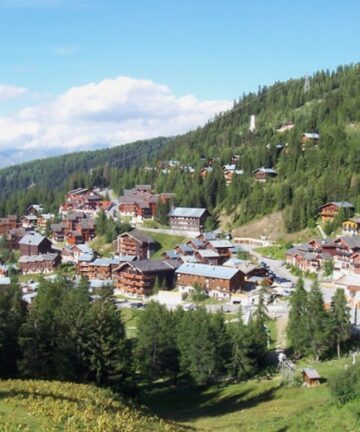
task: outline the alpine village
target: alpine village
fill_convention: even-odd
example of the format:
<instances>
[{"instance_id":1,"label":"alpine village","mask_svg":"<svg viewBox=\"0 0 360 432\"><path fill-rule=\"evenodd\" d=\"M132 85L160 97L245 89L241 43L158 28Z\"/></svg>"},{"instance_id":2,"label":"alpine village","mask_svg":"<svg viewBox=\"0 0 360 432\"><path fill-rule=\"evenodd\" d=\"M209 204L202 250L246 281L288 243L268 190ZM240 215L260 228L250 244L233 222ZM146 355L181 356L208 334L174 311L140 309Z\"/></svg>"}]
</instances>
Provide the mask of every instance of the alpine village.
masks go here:
<instances>
[{"instance_id":1,"label":"alpine village","mask_svg":"<svg viewBox=\"0 0 360 432\"><path fill-rule=\"evenodd\" d=\"M142 141L106 149L74 153L10 166L0 170L0 429L10 431L305 431L360 431L360 223L360 66L355 64L264 87L235 101L232 108L215 116L206 125L186 134ZM7 417L11 411L17 418L13 424Z\"/></svg>"}]
</instances>

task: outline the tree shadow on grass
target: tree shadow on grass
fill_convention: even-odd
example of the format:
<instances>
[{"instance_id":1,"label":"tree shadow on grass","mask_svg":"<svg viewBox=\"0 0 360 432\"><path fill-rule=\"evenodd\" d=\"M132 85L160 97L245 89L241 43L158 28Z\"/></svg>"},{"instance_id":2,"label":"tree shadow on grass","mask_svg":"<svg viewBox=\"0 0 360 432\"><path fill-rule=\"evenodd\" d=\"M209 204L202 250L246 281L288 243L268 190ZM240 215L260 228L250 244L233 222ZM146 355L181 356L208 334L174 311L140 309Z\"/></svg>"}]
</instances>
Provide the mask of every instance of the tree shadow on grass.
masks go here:
<instances>
[{"instance_id":1,"label":"tree shadow on grass","mask_svg":"<svg viewBox=\"0 0 360 432\"><path fill-rule=\"evenodd\" d=\"M235 394L225 395L222 388L211 389L211 391L201 388L191 388L163 389L158 391L154 391L144 397L144 401L155 414L167 420L178 422L190 422L203 417L215 417L229 414L254 407L261 403L272 400L276 391L276 386L259 393L252 394L253 388L246 389Z\"/></svg>"}]
</instances>

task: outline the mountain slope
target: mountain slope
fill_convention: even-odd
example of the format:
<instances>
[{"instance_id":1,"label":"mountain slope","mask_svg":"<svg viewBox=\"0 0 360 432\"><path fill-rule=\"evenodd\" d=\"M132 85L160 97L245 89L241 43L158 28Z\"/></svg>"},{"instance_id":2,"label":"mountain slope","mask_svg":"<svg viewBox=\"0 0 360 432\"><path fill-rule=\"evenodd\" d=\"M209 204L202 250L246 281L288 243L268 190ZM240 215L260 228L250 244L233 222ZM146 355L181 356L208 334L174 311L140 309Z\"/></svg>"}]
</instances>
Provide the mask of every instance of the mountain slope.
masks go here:
<instances>
[{"instance_id":1,"label":"mountain slope","mask_svg":"<svg viewBox=\"0 0 360 432\"><path fill-rule=\"evenodd\" d=\"M117 432L158 431L172 431L181 430L177 426L163 421L158 418L150 416L132 406L128 406L109 391L96 388L92 386L68 383L40 381L5 380L0 382L0 429L8 431L32 431L37 432L62 431L67 432L84 431L99 432L110 431Z\"/></svg>"},{"instance_id":2,"label":"mountain slope","mask_svg":"<svg viewBox=\"0 0 360 432\"><path fill-rule=\"evenodd\" d=\"M21 184L43 173L42 181L34 192L18 195L6 202L0 202L0 213L13 212L31 200L37 199L45 203L57 203L53 192L49 195L47 188L62 188L80 185L109 185L119 192L137 182L151 182L158 191L176 192L177 204L189 206L206 206L215 216L224 211L231 216L231 225L240 225L256 217L280 210L284 210L284 223L287 231L295 231L313 225L320 205L329 200L351 200L360 211L360 70L358 65L340 66L335 72L321 71L310 78L310 91L304 91L304 79L294 79L268 87L259 88L258 92L245 95L235 102L233 110L219 115L205 126L194 131L165 141L164 145L152 147L140 144L128 145L124 150L124 154L132 152L136 145L147 149L145 158L134 158L133 163L119 164L113 169L107 169L113 158L111 150L103 151L102 156L91 163L91 153L83 155L83 162L65 169L63 175L59 175L57 158L11 168L5 173L0 170L0 187L5 188L5 195L20 189ZM244 171L244 175L235 175L231 185L226 187L221 165L230 163L233 154L239 155L236 167ZM252 171L262 166L275 168L278 174L276 178L264 184L260 184L253 179ZM165 174L160 170L156 160L175 160L180 161L180 166ZM319 145L309 142L302 145L301 137L304 132L315 132L320 134ZM198 174L209 159L213 159L213 171L204 179ZM294 122L294 128L284 133L276 132L280 125L287 122ZM249 120L251 115L256 115L256 129L254 133L249 132ZM53 181L50 177L52 168L61 180ZM195 168L195 174L189 174L188 166ZM153 170L144 170L145 166L153 166ZM98 164L98 169L88 172Z\"/></svg>"}]
</instances>

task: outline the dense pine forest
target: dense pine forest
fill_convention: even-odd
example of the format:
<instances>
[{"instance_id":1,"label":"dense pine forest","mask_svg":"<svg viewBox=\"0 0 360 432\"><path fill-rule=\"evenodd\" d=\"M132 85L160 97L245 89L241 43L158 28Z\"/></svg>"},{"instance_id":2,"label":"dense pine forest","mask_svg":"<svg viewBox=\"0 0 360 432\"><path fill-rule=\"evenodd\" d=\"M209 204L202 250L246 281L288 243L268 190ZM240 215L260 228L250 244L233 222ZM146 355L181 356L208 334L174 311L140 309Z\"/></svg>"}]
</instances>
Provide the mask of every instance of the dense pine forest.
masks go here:
<instances>
[{"instance_id":1,"label":"dense pine forest","mask_svg":"<svg viewBox=\"0 0 360 432\"><path fill-rule=\"evenodd\" d=\"M50 210L56 209L66 189L79 186L109 186L119 193L126 187L130 187L137 183L152 183L157 191L176 192L176 203L188 206L207 206L216 218L223 211L232 215L232 221L235 226L276 210L284 210L284 222L288 231L295 231L314 224L319 206L330 200L350 200L360 211L360 69L358 64L340 67L335 71L321 71L310 77L310 88L305 90L304 79L294 79L268 87L260 87L257 92L244 95L234 102L233 110L219 114L202 128L177 137L140 142L116 148L94 152L86 152L38 161L0 170L0 214L21 213L27 205L35 201L41 202ZM232 182L227 188L222 169L223 164L230 164L232 155L238 155L237 168L245 172L241 175L234 175ZM252 174L253 170L262 166L276 169L279 176L263 184L256 182ZM319 145L309 142L303 145L300 140L304 132L320 133ZM179 166L164 173L158 161L179 160ZM204 177L200 175L201 169L212 160L213 171ZM295 125L292 129L282 133L277 132L278 127L290 121ZM253 133L249 131L250 115L256 115L256 129ZM188 167L195 168L194 174L189 172Z\"/></svg>"}]
</instances>

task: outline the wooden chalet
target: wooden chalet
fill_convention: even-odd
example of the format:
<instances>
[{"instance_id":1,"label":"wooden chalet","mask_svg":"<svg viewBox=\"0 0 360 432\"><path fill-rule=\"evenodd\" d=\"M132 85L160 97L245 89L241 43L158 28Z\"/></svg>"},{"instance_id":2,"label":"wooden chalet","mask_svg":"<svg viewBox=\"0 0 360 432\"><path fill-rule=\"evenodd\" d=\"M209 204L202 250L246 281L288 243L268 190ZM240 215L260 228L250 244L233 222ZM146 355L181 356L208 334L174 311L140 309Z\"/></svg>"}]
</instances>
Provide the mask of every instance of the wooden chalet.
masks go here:
<instances>
[{"instance_id":1,"label":"wooden chalet","mask_svg":"<svg viewBox=\"0 0 360 432\"><path fill-rule=\"evenodd\" d=\"M319 211L321 218L322 223L331 222L335 219L341 209L344 211L345 216L350 217L354 214L354 205L346 201L332 201L334 202L329 202L319 207Z\"/></svg>"},{"instance_id":2,"label":"wooden chalet","mask_svg":"<svg viewBox=\"0 0 360 432\"><path fill-rule=\"evenodd\" d=\"M220 255L219 254L216 250L208 249L200 249L195 252L195 256L198 262L202 264L215 265L220 265L221 259Z\"/></svg>"},{"instance_id":3,"label":"wooden chalet","mask_svg":"<svg viewBox=\"0 0 360 432\"><path fill-rule=\"evenodd\" d=\"M356 236L353 237L345 236L338 238L334 241L337 247L336 249L336 253L334 257L334 267L336 270L349 271L354 270L354 265L358 263L357 255L360 251L360 237Z\"/></svg>"},{"instance_id":4,"label":"wooden chalet","mask_svg":"<svg viewBox=\"0 0 360 432\"><path fill-rule=\"evenodd\" d=\"M265 183L269 178L273 178L277 176L278 175L276 171L275 170L271 168L266 168L262 167L253 171L253 174L256 180L257 181L261 183Z\"/></svg>"},{"instance_id":5,"label":"wooden chalet","mask_svg":"<svg viewBox=\"0 0 360 432\"><path fill-rule=\"evenodd\" d=\"M66 232L65 239L67 243L67 244L71 245L82 244L84 243L84 239L81 232L72 230Z\"/></svg>"},{"instance_id":6,"label":"wooden chalet","mask_svg":"<svg viewBox=\"0 0 360 432\"><path fill-rule=\"evenodd\" d=\"M171 210L169 214L169 221L171 229L176 230L194 232L199 232L203 231L204 225L209 212L204 208L190 208L176 207Z\"/></svg>"},{"instance_id":7,"label":"wooden chalet","mask_svg":"<svg viewBox=\"0 0 360 432\"><path fill-rule=\"evenodd\" d=\"M36 232L27 232L24 236L19 242L20 250L20 256L28 256L45 254L51 252L52 252L52 244L49 239Z\"/></svg>"},{"instance_id":8,"label":"wooden chalet","mask_svg":"<svg viewBox=\"0 0 360 432\"><path fill-rule=\"evenodd\" d=\"M44 212L44 209L42 205L40 204L31 204L26 210L26 215L29 215L40 216L40 214Z\"/></svg>"},{"instance_id":9,"label":"wooden chalet","mask_svg":"<svg viewBox=\"0 0 360 432\"><path fill-rule=\"evenodd\" d=\"M142 232L138 230L133 230L133 231L124 233L118 236L116 240L113 243L113 250L116 255L125 256L133 256L137 257L141 259L149 259L152 251L153 251L156 243L154 240L147 236Z\"/></svg>"},{"instance_id":10,"label":"wooden chalet","mask_svg":"<svg viewBox=\"0 0 360 432\"><path fill-rule=\"evenodd\" d=\"M173 288L175 274L174 269L180 264L172 264L171 260L167 261L151 260L141 260L120 264L114 271L113 277L115 287L123 292L134 295L145 296L151 295L153 291L153 288L156 278L160 284L164 285L169 289Z\"/></svg>"},{"instance_id":11,"label":"wooden chalet","mask_svg":"<svg viewBox=\"0 0 360 432\"><path fill-rule=\"evenodd\" d=\"M231 293L240 291L244 285L244 276L238 269L220 266L202 264L184 263L176 270L177 279L176 284L180 290L192 290L195 283L199 285L211 296L219 298L230 298Z\"/></svg>"},{"instance_id":12,"label":"wooden chalet","mask_svg":"<svg viewBox=\"0 0 360 432\"><path fill-rule=\"evenodd\" d=\"M12 216L8 216L5 218L0 218L0 235L4 234L8 234L11 229L13 229L17 228L18 224L17 222L17 218L18 217L10 215Z\"/></svg>"},{"instance_id":13,"label":"wooden chalet","mask_svg":"<svg viewBox=\"0 0 360 432\"><path fill-rule=\"evenodd\" d=\"M360 217L352 217L354 218L349 218L343 221L342 226L342 235L345 236L356 236L360 235Z\"/></svg>"},{"instance_id":14,"label":"wooden chalet","mask_svg":"<svg viewBox=\"0 0 360 432\"><path fill-rule=\"evenodd\" d=\"M13 228L9 230L8 237L9 247L12 249L18 250L20 247L19 243L21 239L25 236L26 232L25 228L19 227L17 228Z\"/></svg>"},{"instance_id":15,"label":"wooden chalet","mask_svg":"<svg viewBox=\"0 0 360 432\"><path fill-rule=\"evenodd\" d=\"M39 216L30 214L31 215L26 215L21 217L20 219L20 223L22 227L29 230L30 229L36 228L38 224L38 217Z\"/></svg>"},{"instance_id":16,"label":"wooden chalet","mask_svg":"<svg viewBox=\"0 0 360 432\"><path fill-rule=\"evenodd\" d=\"M220 266L232 256L232 252L231 251L234 246L230 241L218 239L219 240L211 240L205 243L206 248L215 251L219 255L218 262Z\"/></svg>"},{"instance_id":17,"label":"wooden chalet","mask_svg":"<svg viewBox=\"0 0 360 432\"><path fill-rule=\"evenodd\" d=\"M56 268L61 262L61 258L59 254L55 253L43 253L45 254L33 255L24 255L20 257L19 261L19 265L20 271L24 274L51 273L54 272Z\"/></svg>"},{"instance_id":18,"label":"wooden chalet","mask_svg":"<svg viewBox=\"0 0 360 432\"><path fill-rule=\"evenodd\" d=\"M244 171L236 168L236 164L234 163L230 164L227 164L222 167L224 176L226 183L226 184L228 187L231 183L233 179L234 175L243 175L244 173Z\"/></svg>"},{"instance_id":19,"label":"wooden chalet","mask_svg":"<svg viewBox=\"0 0 360 432\"><path fill-rule=\"evenodd\" d=\"M304 132L301 137L302 148L304 151L305 147L305 144L308 143L316 146L317 145L318 145L320 140L320 136L319 133L311 132Z\"/></svg>"}]
</instances>

